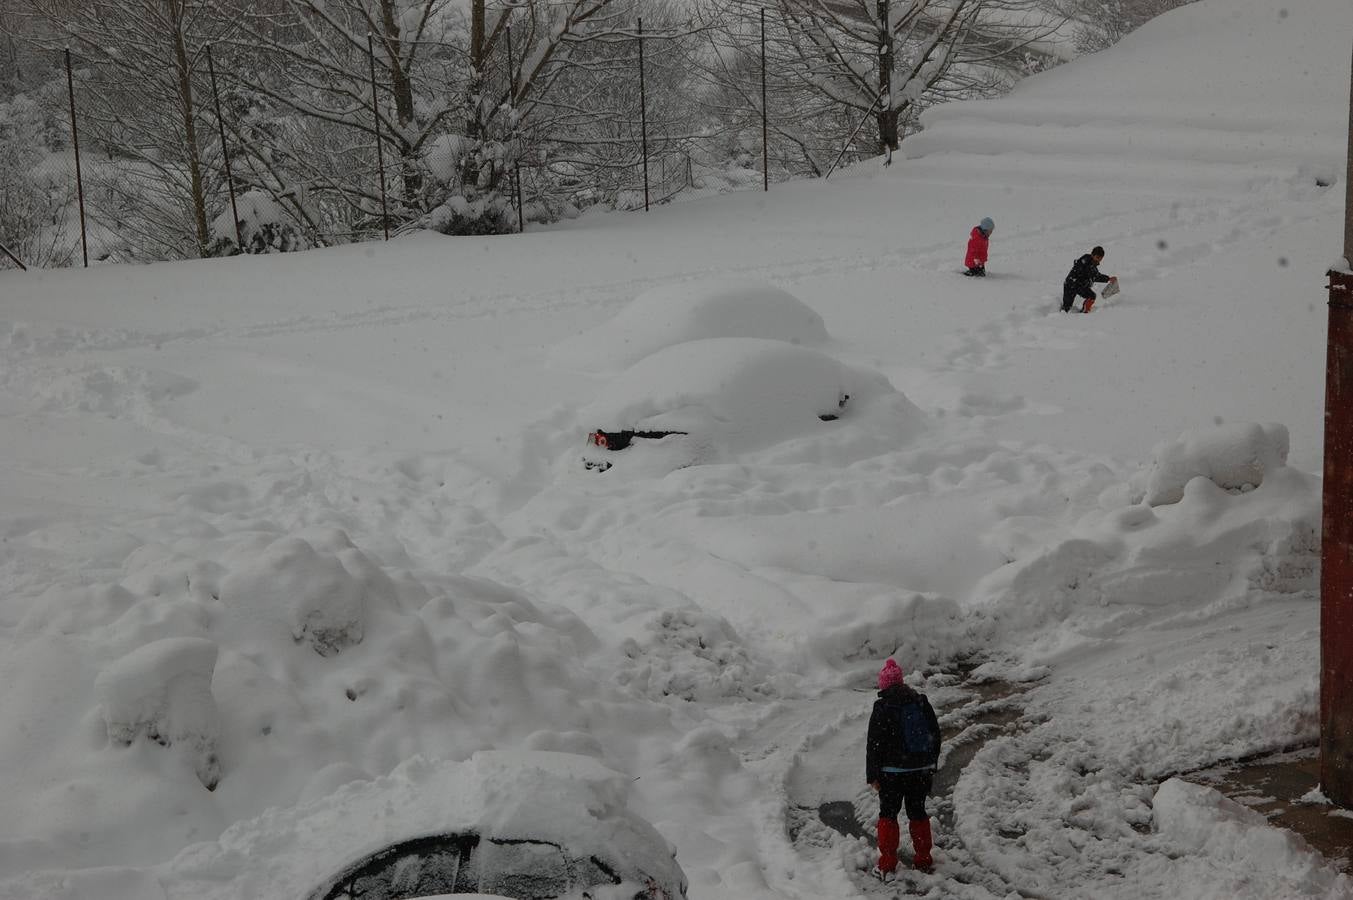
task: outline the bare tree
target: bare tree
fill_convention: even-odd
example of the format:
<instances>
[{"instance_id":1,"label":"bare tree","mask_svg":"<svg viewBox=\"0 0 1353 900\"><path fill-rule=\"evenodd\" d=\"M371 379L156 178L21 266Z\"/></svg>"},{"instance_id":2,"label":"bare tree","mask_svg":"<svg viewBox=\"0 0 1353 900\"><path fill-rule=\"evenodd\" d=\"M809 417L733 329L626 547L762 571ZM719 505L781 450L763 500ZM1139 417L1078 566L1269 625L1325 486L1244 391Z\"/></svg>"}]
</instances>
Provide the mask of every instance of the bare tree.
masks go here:
<instances>
[{"instance_id":1,"label":"bare tree","mask_svg":"<svg viewBox=\"0 0 1353 900\"><path fill-rule=\"evenodd\" d=\"M924 106L947 99L995 93L1027 65L1026 55L1042 53L1037 42L1048 37L1063 19L1044 10L1039 0L772 0L768 20L768 94L779 102L784 115L775 116L781 139L798 145L812 171L822 171L820 138L829 133L837 145L867 116L876 121L874 153L897 149L903 125L914 120ZM753 47L733 30L730 38L714 48L711 69L723 75L739 74L740 91L753 98L746 76ZM753 0L738 0L733 12L751 22L761 5Z\"/></svg>"},{"instance_id":2,"label":"bare tree","mask_svg":"<svg viewBox=\"0 0 1353 900\"><path fill-rule=\"evenodd\" d=\"M1197 0L1050 0L1053 7L1079 25L1076 31L1076 49L1084 53L1094 52L1117 43L1124 36L1162 13Z\"/></svg>"}]
</instances>

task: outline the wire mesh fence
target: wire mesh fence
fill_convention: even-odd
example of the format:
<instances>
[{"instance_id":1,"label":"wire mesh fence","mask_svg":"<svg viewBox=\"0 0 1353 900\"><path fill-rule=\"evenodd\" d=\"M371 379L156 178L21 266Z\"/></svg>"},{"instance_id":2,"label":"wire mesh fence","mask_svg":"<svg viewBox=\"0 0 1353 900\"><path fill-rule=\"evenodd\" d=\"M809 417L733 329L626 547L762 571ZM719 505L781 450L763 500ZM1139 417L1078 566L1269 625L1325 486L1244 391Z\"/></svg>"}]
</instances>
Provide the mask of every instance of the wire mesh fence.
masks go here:
<instances>
[{"instance_id":1,"label":"wire mesh fence","mask_svg":"<svg viewBox=\"0 0 1353 900\"><path fill-rule=\"evenodd\" d=\"M284 251L394 236L425 227L449 233L501 233L574 216L596 206L635 211L709 193L760 189L797 174L827 175L834 166L877 154L866 107L808 93L816 74L798 71L791 56L768 54L766 8L713 31L644 28L643 21L609 21L588 40L569 46L565 63L553 57L559 35L527 16L507 17L479 43L421 26L413 38L268 19L288 3L242 3L239 22L140 21L108 13L152 6L90 0L77 6L59 36L68 46L47 51L60 60L60 77L0 104L0 266L60 266ZM38 141L5 141L5 122ZM858 49L865 68L877 57L866 40Z\"/></svg>"}]
</instances>

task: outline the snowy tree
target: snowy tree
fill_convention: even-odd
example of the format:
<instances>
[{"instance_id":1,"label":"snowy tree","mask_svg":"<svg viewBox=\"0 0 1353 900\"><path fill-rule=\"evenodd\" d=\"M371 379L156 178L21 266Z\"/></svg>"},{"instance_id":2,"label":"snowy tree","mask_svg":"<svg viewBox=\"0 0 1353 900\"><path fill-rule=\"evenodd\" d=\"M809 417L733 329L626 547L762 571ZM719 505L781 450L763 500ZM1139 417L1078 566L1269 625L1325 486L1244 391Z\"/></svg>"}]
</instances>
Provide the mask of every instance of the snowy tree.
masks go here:
<instances>
[{"instance_id":1,"label":"snowy tree","mask_svg":"<svg viewBox=\"0 0 1353 900\"><path fill-rule=\"evenodd\" d=\"M203 70L202 48L230 26L214 14L214 5L206 0L157 0L153 2L98 0L70 3L59 0L17 0L22 12L39 20L46 35L37 40L54 51L62 43L70 48L79 69L80 129L123 166L100 184L108 206L119 205L128 212L120 230L135 229L157 256L206 255L209 240L208 207L209 175L199 131Z\"/></svg>"},{"instance_id":2,"label":"snowy tree","mask_svg":"<svg viewBox=\"0 0 1353 900\"><path fill-rule=\"evenodd\" d=\"M268 4L233 0L243 33L231 43L235 75L231 89L241 98L240 115L232 124L242 142L254 185L286 203L303 219L314 212L298 201L301 195L335 197L354 219L337 210L319 213L329 227L351 225L361 230L378 229L381 203L376 165L377 129L389 165L397 173L391 215L397 223L416 217L428 207L424 154L459 104L453 101L460 58L457 20L446 0L281 0ZM378 91L373 110L372 74Z\"/></svg>"},{"instance_id":3,"label":"snowy tree","mask_svg":"<svg viewBox=\"0 0 1353 900\"><path fill-rule=\"evenodd\" d=\"M464 139L459 142L458 180L446 207L452 215L433 225L441 230L502 231L514 227L503 218L506 206L502 199L509 173L515 169L522 153L521 130L528 124L539 134L552 134L547 118L559 123L563 86L574 61L584 66L582 44L624 36L634 12L613 0L533 0L489 8L485 0L470 0ZM466 211L483 217L478 223L465 218ZM495 67L507 75L503 78L493 78Z\"/></svg>"}]
</instances>

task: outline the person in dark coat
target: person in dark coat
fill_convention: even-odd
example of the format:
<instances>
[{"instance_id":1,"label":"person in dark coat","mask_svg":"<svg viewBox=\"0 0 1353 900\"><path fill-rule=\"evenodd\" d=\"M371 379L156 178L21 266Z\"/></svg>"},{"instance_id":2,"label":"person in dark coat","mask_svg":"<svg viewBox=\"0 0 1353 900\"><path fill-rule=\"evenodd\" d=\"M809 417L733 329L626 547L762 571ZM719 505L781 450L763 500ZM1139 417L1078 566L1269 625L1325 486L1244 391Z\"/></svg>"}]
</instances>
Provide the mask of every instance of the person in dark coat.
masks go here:
<instances>
[{"instance_id":1,"label":"person in dark coat","mask_svg":"<svg viewBox=\"0 0 1353 900\"><path fill-rule=\"evenodd\" d=\"M890 657L878 675L879 698L874 703L868 728L866 759L866 780L879 795L880 809L877 825L879 860L874 873L885 881L894 878L900 834L897 814L905 806L914 853L913 865L927 871L933 866L931 824L924 804L932 788L940 748L940 731L936 715L926 696L903 684L903 670ZM909 752L902 731L909 705L915 722L926 735L931 748L921 752Z\"/></svg>"},{"instance_id":2,"label":"person in dark coat","mask_svg":"<svg viewBox=\"0 0 1353 900\"><path fill-rule=\"evenodd\" d=\"M1094 283L1117 283L1117 276L1106 276L1099 272L1098 266L1103 260L1105 253L1103 246L1095 246L1090 253L1083 255L1077 259L1065 279L1061 312L1071 312L1076 296L1084 298L1082 311L1087 313L1092 310L1096 297L1093 287Z\"/></svg>"},{"instance_id":3,"label":"person in dark coat","mask_svg":"<svg viewBox=\"0 0 1353 900\"><path fill-rule=\"evenodd\" d=\"M986 275L985 266L988 256L989 238L994 229L994 221L988 217L982 219L980 223L972 229L967 246L964 263L966 267L965 275L982 277Z\"/></svg>"}]
</instances>

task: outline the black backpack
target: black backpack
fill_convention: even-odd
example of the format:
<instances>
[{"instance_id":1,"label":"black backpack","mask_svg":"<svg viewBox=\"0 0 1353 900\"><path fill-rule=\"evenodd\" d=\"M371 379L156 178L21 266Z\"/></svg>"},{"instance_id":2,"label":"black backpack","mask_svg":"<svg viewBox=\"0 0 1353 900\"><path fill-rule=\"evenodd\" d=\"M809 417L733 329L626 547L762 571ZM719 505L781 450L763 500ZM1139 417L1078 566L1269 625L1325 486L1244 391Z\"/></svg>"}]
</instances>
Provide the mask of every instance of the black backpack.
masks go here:
<instances>
[{"instance_id":1,"label":"black backpack","mask_svg":"<svg viewBox=\"0 0 1353 900\"><path fill-rule=\"evenodd\" d=\"M925 711L922 701L918 699L892 704L898 723L898 733L902 750L910 764L918 767L935 765L938 761L940 738L938 731L933 727Z\"/></svg>"}]
</instances>

